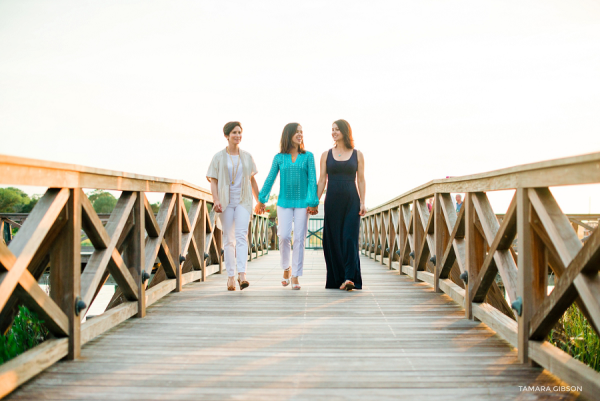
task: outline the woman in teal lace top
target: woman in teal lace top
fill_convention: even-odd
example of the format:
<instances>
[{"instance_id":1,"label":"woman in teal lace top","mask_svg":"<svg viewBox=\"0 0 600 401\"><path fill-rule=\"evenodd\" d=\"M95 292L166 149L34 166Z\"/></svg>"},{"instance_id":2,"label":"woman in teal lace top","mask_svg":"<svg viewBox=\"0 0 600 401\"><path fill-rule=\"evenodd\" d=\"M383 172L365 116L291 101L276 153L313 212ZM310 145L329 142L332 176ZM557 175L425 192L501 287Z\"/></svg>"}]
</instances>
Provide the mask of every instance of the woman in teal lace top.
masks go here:
<instances>
[{"instance_id":1,"label":"woman in teal lace top","mask_svg":"<svg viewBox=\"0 0 600 401\"><path fill-rule=\"evenodd\" d=\"M269 173L259 195L259 202L256 207L256 213L264 213L264 204L268 201L271 190L276 177L280 172L280 190L277 204L278 230L280 241L281 266L284 271L282 285L287 286L290 282L290 273L292 282L292 289L296 290L300 289L298 277L302 276L303 270L304 247L307 230L308 215L318 213L318 206L316 172L313 153L304 150L302 127L297 123L289 123L284 127L280 144L280 153L275 156ZM291 241L292 225L294 234L294 245L293 254L291 255Z\"/></svg>"}]
</instances>

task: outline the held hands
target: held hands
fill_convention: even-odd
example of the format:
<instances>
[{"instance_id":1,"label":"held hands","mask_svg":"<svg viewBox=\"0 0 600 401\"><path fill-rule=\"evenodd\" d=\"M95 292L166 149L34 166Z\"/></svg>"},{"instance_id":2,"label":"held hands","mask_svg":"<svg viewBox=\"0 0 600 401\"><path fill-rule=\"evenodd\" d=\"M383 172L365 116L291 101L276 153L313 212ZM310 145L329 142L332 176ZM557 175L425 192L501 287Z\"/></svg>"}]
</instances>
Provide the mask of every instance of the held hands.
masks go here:
<instances>
[{"instance_id":1,"label":"held hands","mask_svg":"<svg viewBox=\"0 0 600 401\"><path fill-rule=\"evenodd\" d=\"M360 206L359 214L360 216L364 216L366 214L367 210L364 204L361 203Z\"/></svg>"},{"instance_id":2,"label":"held hands","mask_svg":"<svg viewBox=\"0 0 600 401\"><path fill-rule=\"evenodd\" d=\"M259 215L265 213L265 206L264 204L259 202L255 207L254 212Z\"/></svg>"},{"instance_id":3,"label":"held hands","mask_svg":"<svg viewBox=\"0 0 600 401\"><path fill-rule=\"evenodd\" d=\"M213 211L215 211L217 213L221 213L223 212L221 202L219 201L214 201L213 207Z\"/></svg>"},{"instance_id":4,"label":"held hands","mask_svg":"<svg viewBox=\"0 0 600 401\"><path fill-rule=\"evenodd\" d=\"M311 206L307 207L307 211L309 215L314 215L318 214L318 206L316 207L309 207Z\"/></svg>"}]
</instances>

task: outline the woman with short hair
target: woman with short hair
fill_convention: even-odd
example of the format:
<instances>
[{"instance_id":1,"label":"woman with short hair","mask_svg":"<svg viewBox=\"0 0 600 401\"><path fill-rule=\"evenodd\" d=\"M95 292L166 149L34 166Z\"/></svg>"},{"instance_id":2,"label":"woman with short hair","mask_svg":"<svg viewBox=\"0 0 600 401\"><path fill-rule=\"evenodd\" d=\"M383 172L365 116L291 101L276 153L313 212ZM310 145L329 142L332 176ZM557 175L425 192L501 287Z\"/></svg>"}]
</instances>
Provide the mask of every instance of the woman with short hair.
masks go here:
<instances>
[{"instance_id":1,"label":"woman with short hair","mask_svg":"<svg viewBox=\"0 0 600 401\"><path fill-rule=\"evenodd\" d=\"M323 247L327 270L327 277L326 288L338 288L343 290L362 289L362 281L358 245L359 238L360 218L366 214L365 199L366 185L364 175L364 157L362 153L354 148L354 142L350 125L346 120L339 119L332 124L332 135L335 145L321 155L320 176L318 184L318 196L319 200L327 185L323 234Z\"/></svg>"},{"instance_id":2,"label":"woman with short hair","mask_svg":"<svg viewBox=\"0 0 600 401\"><path fill-rule=\"evenodd\" d=\"M303 133L301 125L297 123L288 123L283 130L280 143L280 152L274 157L271 169L259 195L259 202L256 207L256 212L261 214L264 210L264 204L268 201L271 189L279 172L281 174L280 183L280 190L277 205L278 229L281 266L284 271L282 285L285 286L289 285L291 276L293 290L300 290L300 286L298 277L302 277L305 239L307 231L308 215L318 213L318 205L315 163L313 153L304 150ZM292 227L294 234L294 245L290 263Z\"/></svg>"},{"instance_id":3,"label":"woman with short hair","mask_svg":"<svg viewBox=\"0 0 600 401\"><path fill-rule=\"evenodd\" d=\"M219 214L223 229L225 263L228 276L227 287L229 291L235 291L235 271L237 266L239 290L249 287L249 283L246 278L246 267L248 256L248 231L249 223L252 213L252 194L258 201L258 186L254 177L258 170L251 154L239 148L242 138L241 122L233 121L225 124L223 131L228 146L214 155L206 175L211 184L211 190L213 198L213 210Z\"/></svg>"}]
</instances>

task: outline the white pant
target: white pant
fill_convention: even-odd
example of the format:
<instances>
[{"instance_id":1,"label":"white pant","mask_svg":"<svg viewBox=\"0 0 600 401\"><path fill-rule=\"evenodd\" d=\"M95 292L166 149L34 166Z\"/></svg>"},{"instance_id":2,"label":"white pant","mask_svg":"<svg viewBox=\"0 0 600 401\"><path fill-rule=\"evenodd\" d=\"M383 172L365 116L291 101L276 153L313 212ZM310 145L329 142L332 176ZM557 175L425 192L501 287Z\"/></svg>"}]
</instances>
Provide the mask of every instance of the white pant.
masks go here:
<instances>
[{"instance_id":1,"label":"white pant","mask_svg":"<svg viewBox=\"0 0 600 401\"><path fill-rule=\"evenodd\" d=\"M235 276L236 264L238 273L245 273L248 256L248 231L250 215L246 209L240 205L230 203L222 214L221 221L223 225L224 249L225 262L227 273L229 277Z\"/></svg>"},{"instance_id":2,"label":"white pant","mask_svg":"<svg viewBox=\"0 0 600 401\"><path fill-rule=\"evenodd\" d=\"M303 275L303 265L305 242L307 231L308 214L306 208L287 208L277 207L278 225L278 235L280 239L279 250L280 248L281 266L284 270L291 266L292 267L292 275L297 277ZM294 233L294 245L291 265L290 264L291 242L292 224Z\"/></svg>"}]
</instances>

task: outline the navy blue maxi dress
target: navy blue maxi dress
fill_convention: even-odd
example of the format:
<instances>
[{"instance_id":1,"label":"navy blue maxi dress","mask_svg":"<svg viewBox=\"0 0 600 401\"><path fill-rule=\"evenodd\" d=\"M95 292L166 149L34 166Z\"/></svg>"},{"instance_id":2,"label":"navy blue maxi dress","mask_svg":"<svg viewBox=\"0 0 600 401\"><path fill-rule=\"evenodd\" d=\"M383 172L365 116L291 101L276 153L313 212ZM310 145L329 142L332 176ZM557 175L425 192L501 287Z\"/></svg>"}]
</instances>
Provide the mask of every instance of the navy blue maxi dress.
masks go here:
<instances>
[{"instance_id":1,"label":"navy blue maxi dress","mask_svg":"<svg viewBox=\"0 0 600 401\"><path fill-rule=\"evenodd\" d=\"M353 150L351 157L346 161L336 161L333 157L332 150L329 150L326 161L328 180L325 202L325 210L323 236L323 246L327 270L327 277L326 288L338 289L347 280L351 280L354 284L356 289L362 289L362 281L358 247L360 223L360 200L356 184L356 178L358 167L357 151Z\"/></svg>"}]
</instances>

